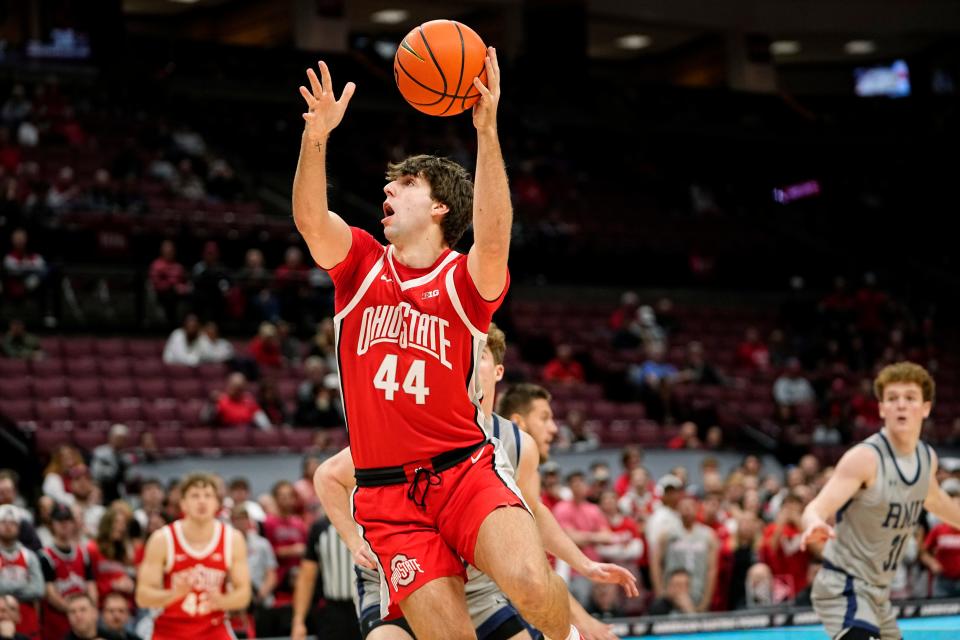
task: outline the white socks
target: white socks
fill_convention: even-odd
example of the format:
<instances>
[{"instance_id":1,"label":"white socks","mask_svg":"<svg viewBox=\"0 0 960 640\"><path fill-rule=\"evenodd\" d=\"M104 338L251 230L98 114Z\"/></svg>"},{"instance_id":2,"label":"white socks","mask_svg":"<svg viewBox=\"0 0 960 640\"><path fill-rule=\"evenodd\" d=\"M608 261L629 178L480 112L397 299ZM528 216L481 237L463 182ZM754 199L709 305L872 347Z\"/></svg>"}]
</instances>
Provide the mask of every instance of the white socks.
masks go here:
<instances>
[{"instance_id":1,"label":"white socks","mask_svg":"<svg viewBox=\"0 0 960 640\"><path fill-rule=\"evenodd\" d=\"M575 627L571 625L569 634L566 638L566 640L580 640L581 636Z\"/></svg>"}]
</instances>

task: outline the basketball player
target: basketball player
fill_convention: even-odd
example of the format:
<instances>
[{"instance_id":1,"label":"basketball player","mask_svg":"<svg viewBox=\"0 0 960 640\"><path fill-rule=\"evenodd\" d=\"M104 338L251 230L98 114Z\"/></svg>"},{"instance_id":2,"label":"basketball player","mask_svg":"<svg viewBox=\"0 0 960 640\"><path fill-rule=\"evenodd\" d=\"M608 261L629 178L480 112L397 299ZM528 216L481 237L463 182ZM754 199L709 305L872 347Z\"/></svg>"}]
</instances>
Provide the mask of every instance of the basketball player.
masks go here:
<instances>
[{"instance_id":1,"label":"basketball player","mask_svg":"<svg viewBox=\"0 0 960 640\"><path fill-rule=\"evenodd\" d=\"M358 488L354 495L354 516L377 560L390 596L384 614L389 619L403 614L421 640L475 638L463 592L464 560L492 577L528 621L556 640L580 637L570 623L565 585L549 568L536 527L514 482L498 473L493 446L484 434L476 370L487 328L508 287L507 265L512 219L509 189L497 132L496 112L500 95L500 72L495 51L490 47L485 63L489 88L475 78L474 85L481 95L471 114L477 134L476 190L464 168L446 159L419 155L389 166L382 220L388 247L327 209L325 154L329 136L341 120L356 86L349 82L338 101L326 63L319 62L322 81L309 69L310 90L299 87L308 109L293 192L294 219L317 264L328 271L335 284L335 325L342 394ZM475 242L466 256L452 250L469 224L472 211Z\"/></svg>"},{"instance_id":2,"label":"basketball player","mask_svg":"<svg viewBox=\"0 0 960 640\"><path fill-rule=\"evenodd\" d=\"M549 392L534 385L521 385L540 392L517 394L508 405L513 415L531 431L519 430L516 424L493 413L496 383L503 378L503 360L506 346L504 333L491 322L478 371L483 393L482 410L491 417L486 420L487 432L497 440L510 466L504 471L515 478L527 503L533 507L546 547L597 581L621 583L630 597L638 594L633 576L623 567L590 561L562 530L550 511L540 503L538 464L547 459L550 444L557 431L548 402ZM371 640L407 640L412 635L404 618L382 621L379 610L380 577L350 516L349 491L354 488L353 468L347 448L322 464L314 478L326 512L353 553L358 569L359 617L364 638ZM468 567L465 591L469 612L479 640L498 640L529 637L520 618L493 581L473 567ZM571 611L578 629L586 638L615 638L607 627L588 614L571 595L570 600Z\"/></svg>"},{"instance_id":3,"label":"basketball player","mask_svg":"<svg viewBox=\"0 0 960 640\"><path fill-rule=\"evenodd\" d=\"M139 607L162 609L154 624L153 640L182 640L186 638L202 638L206 640L225 640L234 638L226 617L226 612L247 609L251 596L245 536L215 518L221 504L213 477L205 474L191 474L180 485L180 508L184 517L154 532L148 540L137 579L136 602Z\"/></svg>"},{"instance_id":4,"label":"basketball player","mask_svg":"<svg viewBox=\"0 0 960 640\"><path fill-rule=\"evenodd\" d=\"M69 507L57 503L51 513L51 525L54 544L43 549L39 555L46 584L42 611L41 638L62 638L71 630L67 615L67 600L74 595L85 593L96 603L97 593L92 571L92 565L85 545L75 543L79 530L77 517Z\"/></svg>"},{"instance_id":5,"label":"basketball player","mask_svg":"<svg viewBox=\"0 0 960 640\"><path fill-rule=\"evenodd\" d=\"M884 425L880 431L852 448L842 457L829 481L804 511L801 547L826 541L823 566L814 580L811 595L814 607L831 638L896 640L901 637L890 602L890 585L907 539L912 536L924 508L952 526L960 526L960 508L940 487L936 479L938 460L932 449L920 439L923 421L929 416L934 398L934 381L925 369L913 363L902 362L882 368L874 384ZM835 527L826 521L836 513Z\"/></svg>"}]
</instances>

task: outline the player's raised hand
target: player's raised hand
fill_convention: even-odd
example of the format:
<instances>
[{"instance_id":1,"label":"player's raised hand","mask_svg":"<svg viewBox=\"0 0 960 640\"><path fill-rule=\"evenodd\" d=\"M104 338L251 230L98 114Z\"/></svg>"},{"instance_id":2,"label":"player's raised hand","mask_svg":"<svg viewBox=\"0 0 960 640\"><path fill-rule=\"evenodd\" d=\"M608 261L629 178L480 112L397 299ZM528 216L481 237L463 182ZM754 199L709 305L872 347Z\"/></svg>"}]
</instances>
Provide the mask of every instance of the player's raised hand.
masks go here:
<instances>
[{"instance_id":1,"label":"player's raised hand","mask_svg":"<svg viewBox=\"0 0 960 640\"><path fill-rule=\"evenodd\" d=\"M310 89L303 86L298 87L306 103L308 111L302 115L307 124L305 130L309 140L313 143L317 143L325 141L329 134L342 120L347 106L357 86L352 82L348 82L345 86L339 99L336 98L330 73L325 62L321 61L317 64L321 73L319 79L314 69L308 69L307 73Z\"/></svg>"},{"instance_id":2,"label":"player's raised hand","mask_svg":"<svg viewBox=\"0 0 960 640\"><path fill-rule=\"evenodd\" d=\"M485 62L487 85L483 84L478 77L473 82L476 89L480 92L481 96L473 108L473 123L477 130L496 130L496 115L501 92L500 85L500 71L496 51L493 47L488 47Z\"/></svg>"},{"instance_id":3,"label":"player's raised hand","mask_svg":"<svg viewBox=\"0 0 960 640\"><path fill-rule=\"evenodd\" d=\"M587 568L584 574L587 578L594 582L617 584L622 586L627 596L631 598L640 595L635 576L629 570L616 564L593 562Z\"/></svg>"},{"instance_id":4,"label":"player's raised hand","mask_svg":"<svg viewBox=\"0 0 960 640\"><path fill-rule=\"evenodd\" d=\"M832 526L821 520L811 523L803 533L800 544L801 551L805 551L810 544L818 545L823 543L830 539L835 538L835 532Z\"/></svg>"}]
</instances>

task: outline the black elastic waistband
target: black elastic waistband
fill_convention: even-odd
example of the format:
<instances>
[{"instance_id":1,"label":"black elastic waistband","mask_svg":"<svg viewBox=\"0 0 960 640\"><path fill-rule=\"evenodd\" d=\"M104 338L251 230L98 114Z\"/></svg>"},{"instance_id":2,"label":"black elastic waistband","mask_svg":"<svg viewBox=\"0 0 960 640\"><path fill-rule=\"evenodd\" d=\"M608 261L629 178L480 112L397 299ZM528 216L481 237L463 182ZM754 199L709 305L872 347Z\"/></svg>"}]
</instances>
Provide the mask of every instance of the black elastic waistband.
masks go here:
<instances>
[{"instance_id":1,"label":"black elastic waistband","mask_svg":"<svg viewBox=\"0 0 960 640\"><path fill-rule=\"evenodd\" d=\"M417 461L400 466L359 469L355 469L355 476L358 487L373 487L403 484L412 479L415 472L418 468L429 469L435 472L439 473L456 465L465 460L476 450L488 442L484 440L462 448L445 452L427 460Z\"/></svg>"}]
</instances>

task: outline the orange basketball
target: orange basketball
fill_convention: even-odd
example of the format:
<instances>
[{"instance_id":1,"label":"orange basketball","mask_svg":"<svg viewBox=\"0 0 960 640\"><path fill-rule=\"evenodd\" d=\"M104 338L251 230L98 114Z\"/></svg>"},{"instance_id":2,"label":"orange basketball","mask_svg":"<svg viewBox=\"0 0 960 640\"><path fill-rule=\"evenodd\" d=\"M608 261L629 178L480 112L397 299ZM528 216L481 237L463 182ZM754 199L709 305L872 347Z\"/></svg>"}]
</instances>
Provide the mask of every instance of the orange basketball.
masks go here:
<instances>
[{"instance_id":1,"label":"orange basketball","mask_svg":"<svg viewBox=\"0 0 960 640\"><path fill-rule=\"evenodd\" d=\"M402 41L395 55L394 64L395 81L401 93L408 103L420 111L429 115L442 116L456 115L471 107L481 97L472 81L478 76L483 83L487 82L485 67L486 47L477 33L463 23L447 20L433 20L425 23L413 29Z\"/></svg>"}]
</instances>

